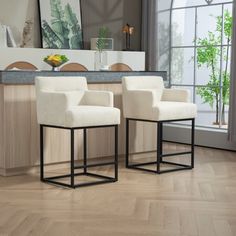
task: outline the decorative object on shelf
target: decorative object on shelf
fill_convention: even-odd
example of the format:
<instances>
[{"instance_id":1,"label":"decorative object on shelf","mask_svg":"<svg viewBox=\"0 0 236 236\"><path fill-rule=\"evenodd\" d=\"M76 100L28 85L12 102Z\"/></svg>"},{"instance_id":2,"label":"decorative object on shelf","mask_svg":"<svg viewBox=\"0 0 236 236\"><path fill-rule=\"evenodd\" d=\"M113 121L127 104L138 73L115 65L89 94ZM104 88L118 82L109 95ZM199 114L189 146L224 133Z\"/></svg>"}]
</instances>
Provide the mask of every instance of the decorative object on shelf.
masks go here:
<instances>
[{"instance_id":1,"label":"decorative object on shelf","mask_svg":"<svg viewBox=\"0 0 236 236\"><path fill-rule=\"evenodd\" d=\"M33 47L33 34L32 36L33 21L31 20L27 20L26 22L25 20L25 25L23 31L22 38L22 42L20 46L21 47L23 48L28 47Z\"/></svg>"},{"instance_id":2,"label":"decorative object on shelf","mask_svg":"<svg viewBox=\"0 0 236 236\"><path fill-rule=\"evenodd\" d=\"M214 0L205 0L208 5L210 5L213 1Z\"/></svg>"},{"instance_id":3,"label":"decorative object on shelf","mask_svg":"<svg viewBox=\"0 0 236 236\"><path fill-rule=\"evenodd\" d=\"M82 31L81 8L80 0L39 0L40 14L41 31L42 39L42 48L65 49L83 49Z\"/></svg>"},{"instance_id":4,"label":"decorative object on shelf","mask_svg":"<svg viewBox=\"0 0 236 236\"><path fill-rule=\"evenodd\" d=\"M50 55L44 58L44 62L45 62L51 66L52 66L52 71L58 71L59 66L60 66L69 61L69 59L64 55L54 54L56 55Z\"/></svg>"},{"instance_id":5,"label":"decorative object on shelf","mask_svg":"<svg viewBox=\"0 0 236 236\"><path fill-rule=\"evenodd\" d=\"M109 32L108 28L106 27L101 27L99 30L98 35L98 39L96 43L97 49L100 51L104 50L106 47L106 39Z\"/></svg>"},{"instance_id":6,"label":"decorative object on shelf","mask_svg":"<svg viewBox=\"0 0 236 236\"><path fill-rule=\"evenodd\" d=\"M98 38L96 43L97 51L95 53L95 70L105 70L102 68L107 68L107 52L105 51L106 45L106 39L109 32L108 28L106 27L101 27L99 30L98 34Z\"/></svg>"},{"instance_id":7,"label":"decorative object on shelf","mask_svg":"<svg viewBox=\"0 0 236 236\"><path fill-rule=\"evenodd\" d=\"M7 33L6 26L1 24L0 22L0 47L7 47Z\"/></svg>"},{"instance_id":8,"label":"decorative object on shelf","mask_svg":"<svg viewBox=\"0 0 236 236\"><path fill-rule=\"evenodd\" d=\"M114 46L114 39L112 38L104 38L104 43L105 41L104 46L105 44L104 50L109 51L113 51L114 48L113 44ZM97 45L97 43L99 38L91 38L91 45L90 49L93 50L98 50Z\"/></svg>"},{"instance_id":9,"label":"decorative object on shelf","mask_svg":"<svg viewBox=\"0 0 236 236\"><path fill-rule=\"evenodd\" d=\"M7 31L7 43L8 47L17 47L16 42L14 38L13 33L10 27L8 26L6 27Z\"/></svg>"},{"instance_id":10,"label":"decorative object on shelf","mask_svg":"<svg viewBox=\"0 0 236 236\"><path fill-rule=\"evenodd\" d=\"M124 51L130 51L131 49L131 36L134 32L134 27L129 25L128 23L123 27L122 31L126 36L126 45Z\"/></svg>"},{"instance_id":11,"label":"decorative object on shelf","mask_svg":"<svg viewBox=\"0 0 236 236\"><path fill-rule=\"evenodd\" d=\"M16 47L16 42L15 42L11 28L9 26L3 25L0 23L0 47Z\"/></svg>"}]
</instances>

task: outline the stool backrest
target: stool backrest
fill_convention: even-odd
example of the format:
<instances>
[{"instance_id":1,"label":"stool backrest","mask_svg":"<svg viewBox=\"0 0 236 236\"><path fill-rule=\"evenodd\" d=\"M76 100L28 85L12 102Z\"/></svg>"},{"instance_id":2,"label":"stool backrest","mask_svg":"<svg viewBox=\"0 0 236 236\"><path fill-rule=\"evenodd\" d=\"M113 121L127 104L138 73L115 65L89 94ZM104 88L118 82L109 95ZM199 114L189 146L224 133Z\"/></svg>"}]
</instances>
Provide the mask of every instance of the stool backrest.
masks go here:
<instances>
[{"instance_id":1,"label":"stool backrest","mask_svg":"<svg viewBox=\"0 0 236 236\"><path fill-rule=\"evenodd\" d=\"M130 90L155 90L157 95L156 98L159 102L160 101L162 96L164 87L163 78L159 76L127 76L122 78L123 95L125 98L127 92Z\"/></svg>"},{"instance_id":2,"label":"stool backrest","mask_svg":"<svg viewBox=\"0 0 236 236\"><path fill-rule=\"evenodd\" d=\"M61 76L59 77L36 77L35 82L37 91L65 91L86 90L88 89L87 85L87 81L85 77L65 77Z\"/></svg>"},{"instance_id":3,"label":"stool backrest","mask_svg":"<svg viewBox=\"0 0 236 236\"><path fill-rule=\"evenodd\" d=\"M164 87L163 78L159 76L127 76L122 78L122 83L125 89L129 90L148 89L159 89L163 90Z\"/></svg>"}]
</instances>

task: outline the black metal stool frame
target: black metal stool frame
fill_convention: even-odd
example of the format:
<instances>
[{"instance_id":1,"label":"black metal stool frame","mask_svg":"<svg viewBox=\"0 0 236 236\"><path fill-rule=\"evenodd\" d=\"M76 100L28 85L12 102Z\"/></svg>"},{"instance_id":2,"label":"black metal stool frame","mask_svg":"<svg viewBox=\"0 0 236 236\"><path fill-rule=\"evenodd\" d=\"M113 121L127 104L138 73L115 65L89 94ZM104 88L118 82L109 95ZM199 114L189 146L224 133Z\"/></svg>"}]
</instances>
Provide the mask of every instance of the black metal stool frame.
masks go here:
<instances>
[{"instance_id":1,"label":"black metal stool frame","mask_svg":"<svg viewBox=\"0 0 236 236\"><path fill-rule=\"evenodd\" d=\"M85 127L76 127L71 128L56 126L46 125L40 124L40 181L61 186L69 188L75 188L88 186L107 183L110 183L118 181L118 125L95 126ZM44 177L44 128L52 128L65 129L70 131L70 144L71 148L70 169L70 174L50 177ZM115 131L115 150L114 161L110 162L91 164L87 164L87 129L98 128L106 128L109 127L114 127ZM79 166L75 166L74 151L74 134L75 130L80 130L83 129L83 146L84 152L83 165ZM96 174L88 172L88 167L108 166L106 165L114 165L114 177L104 176L105 175ZM74 180L75 176L80 176L82 175L98 178L102 180L100 180L77 184L76 184ZM70 184L63 183L55 180L64 178L70 178ZM83 173L75 173L75 169L83 169Z\"/></svg>"},{"instance_id":2,"label":"black metal stool frame","mask_svg":"<svg viewBox=\"0 0 236 236\"><path fill-rule=\"evenodd\" d=\"M195 119L193 118L186 119L170 120L155 121L151 120L135 119L130 118L126 118L126 168L139 170L144 171L146 171L158 174L166 173L170 172L183 170L188 169L193 169L194 167L194 147ZM139 163L135 164L135 163L130 164L129 157L129 121L139 121L156 123L157 125L157 152L156 161L151 162ZM175 153L163 154L163 123L172 122L176 122L178 121L191 121L192 125L191 126L191 151L185 152L179 152ZM178 163L165 161L163 159L166 157L171 156L188 155L186 154L191 154L191 164L189 165L182 164ZM179 167L174 169L162 170L160 169L160 165L161 163L166 164L177 166ZM141 167L144 166L153 165L151 164L156 164L156 170L152 170Z\"/></svg>"}]
</instances>

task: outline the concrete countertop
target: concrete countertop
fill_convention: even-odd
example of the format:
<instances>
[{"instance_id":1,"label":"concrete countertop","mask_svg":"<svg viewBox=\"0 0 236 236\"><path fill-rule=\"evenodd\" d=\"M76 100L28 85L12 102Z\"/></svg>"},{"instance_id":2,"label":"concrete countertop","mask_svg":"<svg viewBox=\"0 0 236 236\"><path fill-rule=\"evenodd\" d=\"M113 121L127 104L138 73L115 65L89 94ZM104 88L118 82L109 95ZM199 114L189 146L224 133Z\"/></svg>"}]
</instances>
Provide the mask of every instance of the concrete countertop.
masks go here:
<instances>
[{"instance_id":1,"label":"concrete countertop","mask_svg":"<svg viewBox=\"0 0 236 236\"><path fill-rule=\"evenodd\" d=\"M10 84L8 85L15 84L13 85L18 84L20 85L25 84L30 84L28 85L34 84L35 77L38 76L83 76L87 78L88 83L121 83L121 78L124 76L162 76L164 80L167 80L167 72L165 71L151 71L153 72L143 71L121 72L103 71L99 71L77 72L64 72L42 71L26 71L18 70L20 71L15 71L11 70L13 71L0 71L0 84Z\"/></svg>"}]
</instances>

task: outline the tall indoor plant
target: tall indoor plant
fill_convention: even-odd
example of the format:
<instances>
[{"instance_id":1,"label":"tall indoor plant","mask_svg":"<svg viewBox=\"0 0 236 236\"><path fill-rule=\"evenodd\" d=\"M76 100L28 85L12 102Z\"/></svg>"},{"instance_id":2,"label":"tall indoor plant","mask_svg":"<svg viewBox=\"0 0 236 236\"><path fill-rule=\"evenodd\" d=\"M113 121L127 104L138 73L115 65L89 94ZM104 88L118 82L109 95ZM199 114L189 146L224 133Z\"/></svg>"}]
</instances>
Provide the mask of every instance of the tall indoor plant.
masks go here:
<instances>
[{"instance_id":1,"label":"tall indoor plant","mask_svg":"<svg viewBox=\"0 0 236 236\"><path fill-rule=\"evenodd\" d=\"M221 114L221 124L226 124L225 115L225 107L229 102L229 85L230 75L228 71L229 61L229 46L231 42L232 26L232 17L227 9L225 10L223 19L221 16L216 17L216 28L215 32L208 31L208 37L197 39L197 45L201 47L197 47L197 61L198 67L205 66L210 69L210 78L208 82L205 87L201 87L197 89L197 94L202 98L204 103L208 103L212 108L215 104L216 112L216 116L214 124L220 124L220 112ZM221 55L221 50L218 46L217 48L216 45L221 45L222 37L221 38L222 32L226 42L226 46L224 47ZM222 59L224 63L221 70L220 69L220 65L219 60L222 55ZM222 87L222 105L220 103L221 85ZM222 83L220 83L220 78L222 79ZM220 104L222 108L220 111ZM223 29L221 28L223 24ZM222 71L221 75L220 71Z\"/></svg>"}]
</instances>

